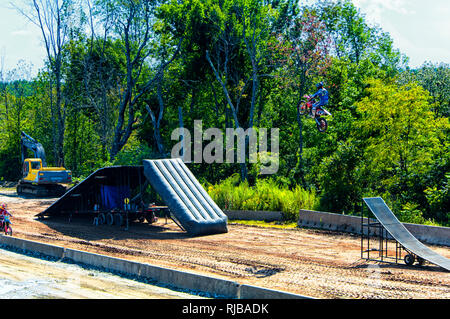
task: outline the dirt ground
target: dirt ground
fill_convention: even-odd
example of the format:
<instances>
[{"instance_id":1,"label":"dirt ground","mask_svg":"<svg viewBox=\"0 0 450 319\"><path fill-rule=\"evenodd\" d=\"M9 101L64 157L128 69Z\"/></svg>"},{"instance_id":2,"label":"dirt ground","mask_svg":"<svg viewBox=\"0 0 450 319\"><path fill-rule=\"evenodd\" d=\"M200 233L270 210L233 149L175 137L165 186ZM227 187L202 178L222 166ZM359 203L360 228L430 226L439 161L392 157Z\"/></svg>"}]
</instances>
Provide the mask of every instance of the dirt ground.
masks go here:
<instances>
[{"instance_id":1,"label":"dirt ground","mask_svg":"<svg viewBox=\"0 0 450 319\"><path fill-rule=\"evenodd\" d=\"M306 229L278 229L230 224L228 233L193 238L186 235L170 220L160 219L153 225L132 223L128 231L116 226L94 226L91 219L74 218L69 224L68 217L55 217L39 220L34 216L50 205L55 200L49 199L27 199L19 197L14 192L0 191L0 202L8 202L8 209L13 215L13 236L122 258L234 280L242 284L249 284L296 293L317 298L428 298L450 299L450 273L432 265L421 267L413 266L369 263L360 259L360 237L339 233ZM450 247L430 246L434 251L450 258Z\"/></svg>"}]
</instances>

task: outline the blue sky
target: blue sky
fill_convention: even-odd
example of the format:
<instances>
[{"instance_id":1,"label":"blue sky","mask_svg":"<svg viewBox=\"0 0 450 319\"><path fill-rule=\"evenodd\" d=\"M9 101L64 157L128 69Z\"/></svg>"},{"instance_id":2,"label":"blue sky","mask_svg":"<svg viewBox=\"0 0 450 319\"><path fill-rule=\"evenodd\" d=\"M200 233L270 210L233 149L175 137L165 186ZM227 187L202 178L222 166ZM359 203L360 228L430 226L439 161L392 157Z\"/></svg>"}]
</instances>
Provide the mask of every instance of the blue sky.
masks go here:
<instances>
[{"instance_id":1,"label":"blue sky","mask_svg":"<svg viewBox=\"0 0 450 319\"><path fill-rule=\"evenodd\" d=\"M368 21L372 24L377 24L385 31L389 32L394 41L394 45L410 58L410 67L417 67L421 65L426 61L450 63L450 0L351 0L365 14ZM4 59L4 70L11 70L16 66L19 60L25 60L25 62L33 65L33 74L39 68L43 67L43 62L45 58L45 53L39 29L30 23L12 8L9 0L0 0L0 57ZM313 2L313 0L306 0L301 2Z\"/></svg>"}]
</instances>

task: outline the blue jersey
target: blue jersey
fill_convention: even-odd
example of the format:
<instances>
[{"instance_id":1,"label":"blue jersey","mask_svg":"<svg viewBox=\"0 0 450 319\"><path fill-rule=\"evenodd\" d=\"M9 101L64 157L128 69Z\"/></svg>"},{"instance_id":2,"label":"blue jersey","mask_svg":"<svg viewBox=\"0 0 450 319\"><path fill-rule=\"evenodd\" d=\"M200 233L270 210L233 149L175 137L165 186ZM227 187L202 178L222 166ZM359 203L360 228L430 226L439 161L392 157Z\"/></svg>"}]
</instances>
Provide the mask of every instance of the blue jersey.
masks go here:
<instances>
[{"instance_id":1,"label":"blue jersey","mask_svg":"<svg viewBox=\"0 0 450 319\"><path fill-rule=\"evenodd\" d=\"M312 99L317 97L320 98L318 105L323 106L321 105L325 105L328 103L329 99L328 91L324 88L321 88L311 97Z\"/></svg>"}]
</instances>

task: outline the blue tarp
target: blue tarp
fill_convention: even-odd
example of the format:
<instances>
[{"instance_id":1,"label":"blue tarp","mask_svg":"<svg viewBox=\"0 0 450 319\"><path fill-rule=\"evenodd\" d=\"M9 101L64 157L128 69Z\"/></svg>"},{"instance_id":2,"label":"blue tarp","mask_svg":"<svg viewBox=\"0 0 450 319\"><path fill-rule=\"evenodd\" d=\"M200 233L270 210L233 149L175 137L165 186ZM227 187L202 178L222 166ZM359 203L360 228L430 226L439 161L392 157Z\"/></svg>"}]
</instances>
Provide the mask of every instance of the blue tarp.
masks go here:
<instances>
[{"instance_id":1,"label":"blue tarp","mask_svg":"<svg viewBox=\"0 0 450 319\"><path fill-rule=\"evenodd\" d=\"M101 185L101 195L102 207L105 209L123 208L124 203L124 199L130 197L130 190L128 186L115 186Z\"/></svg>"}]
</instances>

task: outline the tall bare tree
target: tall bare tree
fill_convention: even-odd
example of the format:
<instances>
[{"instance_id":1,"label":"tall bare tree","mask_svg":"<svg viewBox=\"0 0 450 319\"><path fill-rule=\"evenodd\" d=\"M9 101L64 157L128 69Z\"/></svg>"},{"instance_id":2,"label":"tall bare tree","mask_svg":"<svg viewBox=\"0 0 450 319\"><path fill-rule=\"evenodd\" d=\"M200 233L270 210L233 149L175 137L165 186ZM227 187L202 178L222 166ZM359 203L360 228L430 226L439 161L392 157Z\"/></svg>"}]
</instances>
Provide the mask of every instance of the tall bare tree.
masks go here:
<instances>
[{"instance_id":1,"label":"tall bare tree","mask_svg":"<svg viewBox=\"0 0 450 319\"><path fill-rule=\"evenodd\" d=\"M273 22L273 17L271 12L258 6L253 0L241 0L233 2L228 13L229 16L235 16L237 21L233 24L231 19L229 25L223 28L213 49L212 55L206 50L206 58L217 80L221 86L233 118L236 128L244 128L250 129L254 127L255 110L257 99L260 93L260 78L264 76L265 62L269 53L267 42L271 34L271 30ZM248 71L243 65L238 69L234 69L230 66L238 53L241 47L245 47L246 56L249 66ZM248 115L246 119L239 116L240 114L239 108L246 95L250 96ZM241 180L247 179L247 167L245 163L241 163ZM247 149L249 144L248 135L246 135L245 148ZM232 91L236 92L232 98ZM250 94L247 92L251 86Z\"/></svg>"},{"instance_id":2,"label":"tall bare tree","mask_svg":"<svg viewBox=\"0 0 450 319\"><path fill-rule=\"evenodd\" d=\"M63 55L64 47L68 39L71 27L75 24L73 20L76 5L80 1L74 0L26 0L27 7L20 7L16 4L11 3L19 12L40 29L47 57L48 66L52 74L53 80L55 86L56 96L55 100L51 99L52 102L50 106L54 130L53 135L55 160L57 165L64 165L64 153L63 149L66 112L63 100L62 86L63 74L62 70L63 64Z\"/></svg>"},{"instance_id":3,"label":"tall bare tree","mask_svg":"<svg viewBox=\"0 0 450 319\"><path fill-rule=\"evenodd\" d=\"M182 39L173 49L172 57L161 61L156 43L160 41L153 27L156 20L155 11L159 3L158 1L136 0L131 1L123 0L105 1L99 0L102 15L113 12L112 22L115 36L121 40L123 53L126 59L126 75L120 100L117 106L118 116L114 131L114 135L109 157L113 160L127 142L132 133L138 126L141 119L137 112L138 104L154 87L161 79L167 66L173 61L178 54ZM151 76L146 72L149 68L153 71ZM162 117L163 110L159 109ZM168 48L172 45L167 43ZM160 98L161 89L158 93ZM150 112L149 116L155 115ZM157 123L161 121L153 121Z\"/></svg>"},{"instance_id":4,"label":"tall bare tree","mask_svg":"<svg viewBox=\"0 0 450 319\"><path fill-rule=\"evenodd\" d=\"M102 21L97 21L95 14L95 1L91 0L86 0L86 5L87 21L90 31L90 36L87 41L88 46L82 62L83 70L83 80L84 94L89 105L83 106L94 109L98 117L99 123L97 130L102 143L102 155L107 157L110 142L114 124L114 117L113 104L110 97L111 95L116 96L121 89L117 82L120 77L118 67L112 65L107 53L108 45L108 38L111 33L113 12L108 10L102 14Z\"/></svg>"}]
</instances>

